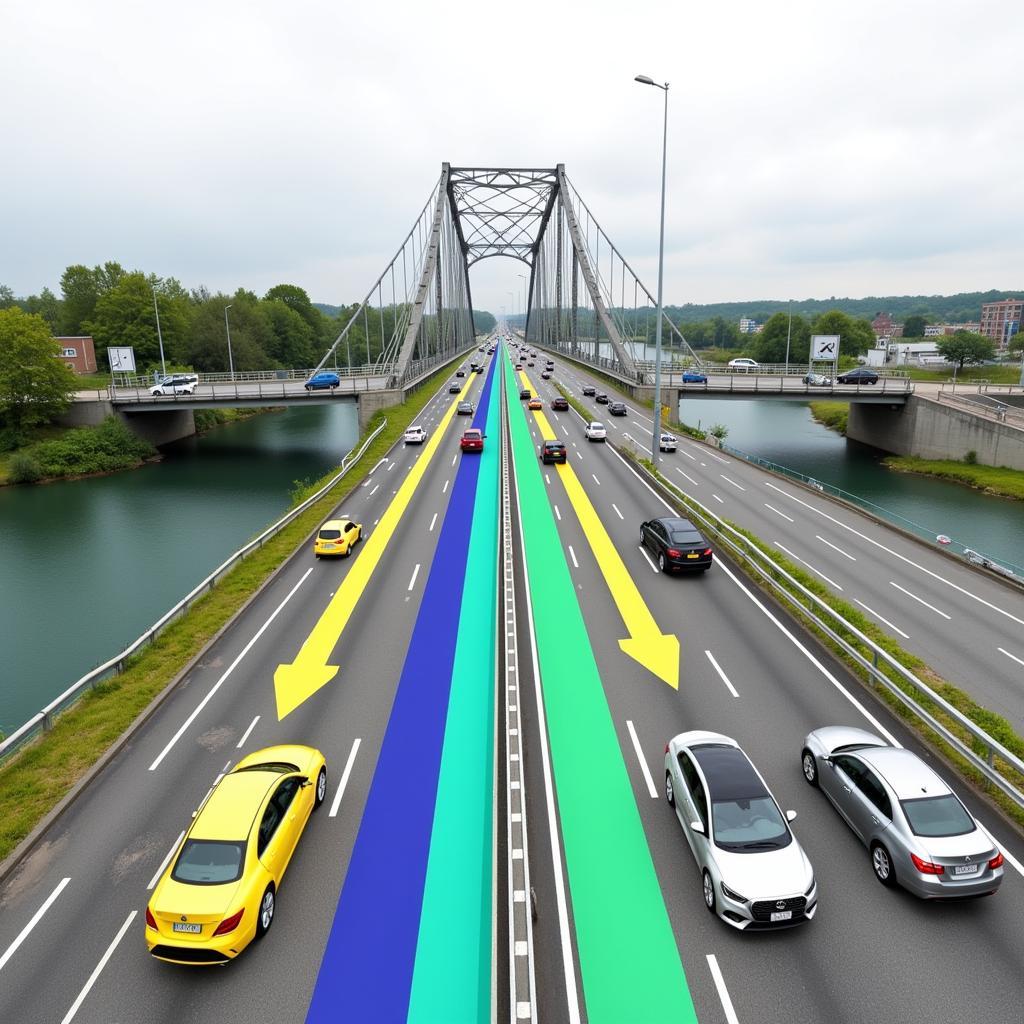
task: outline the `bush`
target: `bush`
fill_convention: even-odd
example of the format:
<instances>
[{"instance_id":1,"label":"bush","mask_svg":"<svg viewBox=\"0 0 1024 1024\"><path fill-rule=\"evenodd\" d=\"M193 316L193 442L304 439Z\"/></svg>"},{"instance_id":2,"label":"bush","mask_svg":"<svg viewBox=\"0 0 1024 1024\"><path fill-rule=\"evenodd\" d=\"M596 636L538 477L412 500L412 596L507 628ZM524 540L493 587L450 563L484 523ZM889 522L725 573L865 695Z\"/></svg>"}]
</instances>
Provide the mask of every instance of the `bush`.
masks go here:
<instances>
[{"instance_id":1,"label":"bush","mask_svg":"<svg viewBox=\"0 0 1024 1024\"><path fill-rule=\"evenodd\" d=\"M34 483L43 477L43 471L36 459L29 452L23 451L13 455L10 461L8 473L8 478L11 483Z\"/></svg>"},{"instance_id":2,"label":"bush","mask_svg":"<svg viewBox=\"0 0 1024 1024\"><path fill-rule=\"evenodd\" d=\"M54 477L106 472L132 467L156 452L153 446L135 435L118 417L111 416L95 427L86 427L74 429L57 439L38 443L29 450L37 462L43 476Z\"/></svg>"},{"instance_id":3,"label":"bush","mask_svg":"<svg viewBox=\"0 0 1024 1024\"><path fill-rule=\"evenodd\" d=\"M24 444L24 434L13 427L4 427L0 429L0 452L9 452L14 451Z\"/></svg>"},{"instance_id":4,"label":"bush","mask_svg":"<svg viewBox=\"0 0 1024 1024\"><path fill-rule=\"evenodd\" d=\"M965 455L963 461L969 465L976 465L978 460L976 450L970 450Z\"/></svg>"},{"instance_id":5,"label":"bush","mask_svg":"<svg viewBox=\"0 0 1024 1024\"><path fill-rule=\"evenodd\" d=\"M720 441L724 439L728 435L729 431L727 426L720 424L716 424L709 428L708 433Z\"/></svg>"}]
</instances>

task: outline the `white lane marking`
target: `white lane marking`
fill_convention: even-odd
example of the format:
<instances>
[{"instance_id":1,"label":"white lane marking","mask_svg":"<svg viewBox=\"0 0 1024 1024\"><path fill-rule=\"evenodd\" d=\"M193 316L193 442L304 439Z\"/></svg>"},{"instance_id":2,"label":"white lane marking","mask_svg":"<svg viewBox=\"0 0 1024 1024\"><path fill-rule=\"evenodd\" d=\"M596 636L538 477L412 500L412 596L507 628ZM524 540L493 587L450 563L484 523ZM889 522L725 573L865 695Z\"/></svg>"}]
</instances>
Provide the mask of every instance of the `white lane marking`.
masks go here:
<instances>
[{"instance_id":1,"label":"white lane marking","mask_svg":"<svg viewBox=\"0 0 1024 1024\"><path fill-rule=\"evenodd\" d=\"M455 466L457 459L457 454L453 455L451 466Z\"/></svg>"},{"instance_id":2,"label":"white lane marking","mask_svg":"<svg viewBox=\"0 0 1024 1024\"><path fill-rule=\"evenodd\" d=\"M635 438L628 434L623 435L632 443L646 452L650 455L652 454L651 449L645 445Z\"/></svg>"},{"instance_id":3,"label":"white lane marking","mask_svg":"<svg viewBox=\"0 0 1024 1024\"><path fill-rule=\"evenodd\" d=\"M712 494L712 498L721 504L725 504L724 503L723 499L716 494Z\"/></svg>"},{"instance_id":4,"label":"white lane marking","mask_svg":"<svg viewBox=\"0 0 1024 1024\"><path fill-rule=\"evenodd\" d=\"M28 936L36 925L70 881L70 877L65 877L58 884L36 912L0 958L0 971L2 969Z\"/></svg>"},{"instance_id":5,"label":"white lane marking","mask_svg":"<svg viewBox=\"0 0 1024 1024\"><path fill-rule=\"evenodd\" d=\"M579 564L572 545L569 545L568 548L570 555L572 561L575 568L579 568Z\"/></svg>"},{"instance_id":6,"label":"white lane marking","mask_svg":"<svg viewBox=\"0 0 1024 1024\"><path fill-rule=\"evenodd\" d=\"M581 461L583 460L583 458L582 454L578 451L574 452Z\"/></svg>"},{"instance_id":7,"label":"white lane marking","mask_svg":"<svg viewBox=\"0 0 1024 1024\"><path fill-rule=\"evenodd\" d=\"M431 520L429 528L429 532L432 532L436 523L437 518L439 514L435 512Z\"/></svg>"},{"instance_id":8,"label":"white lane marking","mask_svg":"<svg viewBox=\"0 0 1024 1024\"><path fill-rule=\"evenodd\" d=\"M735 481L725 475L720 473L720 476L725 482L742 491L747 489Z\"/></svg>"},{"instance_id":9,"label":"white lane marking","mask_svg":"<svg viewBox=\"0 0 1024 1024\"><path fill-rule=\"evenodd\" d=\"M378 462L369 472L368 475L372 475L381 465L388 461L386 457L382 457Z\"/></svg>"},{"instance_id":10,"label":"white lane marking","mask_svg":"<svg viewBox=\"0 0 1024 1024\"><path fill-rule=\"evenodd\" d=\"M729 690L734 698L738 698L739 695L722 669L714 657L710 650L705 650L705 654L711 664L725 685Z\"/></svg>"},{"instance_id":11,"label":"white lane marking","mask_svg":"<svg viewBox=\"0 0 1024 1024\"><path fill-rule=\"evenodd\" d=\"M725 459L711 451L702 449L702 453L711 458L719 462L727 465L731 465L731 460Z\"/></svg>"},{"instance_id":12,"label":"white lane marking","mask_svg":"<svg viewBox=\"0 0 1024 1024\"><path fill-rule=\"evenodd\" d=\"M638 737L633 724L631 720L627 720L627 726L640 767L650 795L652 798L657 799L658 795L649 767L644 757Z\"/></svg>"},{"instance_id":13,"label":"white lane marking","mask_svg":"<svg viewBox=\"0 0 1024 1024\"><path fill-rule=\"evenodd\" d=\"M149 767L148 771L155 771L169 752L202 711L230 675L313 571L312 565L304 574L233 661L181 726L154 761Z\"/></svg>"},{"instance_id":14,"label":"white lane marking","mask_svg":"<svg viewBox=\"0 0 1024 1024\"><path fill-rule=\"evenodd\" d=\"M1019 618L1000 606L991 603L918 563L855 529L823 511L778 487L772 483L766 481L766 485L791 500L820 515L826 519L886 553L919 570L951 588L983 605L987 608L1002 615L1023 626L1024 619Z\"/></svg>"},{"instance_id":15,"label":"white lane marking","mask_svg":"<svg viewBox=\"0 0 1024 1024\"><path fill-rule=\"evenodd\" d=\"M996 648L1002 653L1023 666L1024 666L1024 661L1020 658L1001 647Z\"/></svg>"},{"instance_id":16,"label":"white lane marking","mask_svg":"<svg viewBox=\"0 0 1024 1024\"><path fill-rule=\"evenodd\" d=\"M556 516L559 521L561 521L561 515L559 509L557 505L553 505Z\"/></svg>"},{"instance_id":17,"label":"white lane marking","mask_svg":"<svg viewBox=\"0 0 1024 1024\"><path fill-rule=\"evenodd\" d=\"M615 512L621 520L624 520L624 517L619 509L615 503L612 503L612 507Z\"/></svg>"},{"instance_id":18,"label":"white lane marking","mask_svg":"<svg viewBox=\"0 0 1024 1024\"><path fill-rule=\"evenodd\" d=\"M411 592L412 591L419 573L421 567L421 563L417 563L412 574L407 590Z\"/></svg>"},{"instance_id":19,"label":"white lane marking","mask_svg":"<svg viewBox=\"0 0 1024 1024\"><path fill-rule=\"evenodd\" d=\"M856 557L850 554L831 542L819 535L815 535L816 539L833 549L844 557L852 561L857 561Z\"/></svg>"},{"instance_id":20,"label":"white lane marking","mask_svg":"<svg viewBox=\"0 0 1024 1024\"><path fill-rule=\"evenodd\" d=\"M600 481L596 476L596 475L592 473L592 477L597 485L600 486Z\"/></svg>"},{"instance_id":21,"label":"white lane marking","mask_svg":"<svg viewBox=\"0 0 1024 1024\"><path fill-rule=\"evenodd\" d=\"M773 544L792 559L801 563L828 583L839 591L843 590L842 586L832 580L810 563L801 558L777 541Z\"/></svg>"},{"instance_id":22,"label":"white lane marking","mask_svg":"<svg viewBox=\"0 0 1024 1024\"><path fill-rule=\"evenodd\" d=\"M183 829L177 838L169 849L147 886L147 890L152 890L156 885L182 840L185 834Z\"/></svg>"},{"instance_id":23,"label":"white lane marking","mask_svg":"<svg viewBox=\"0 0 1024 1024\"><path fill-rule=\"evenodd\" d=\"M859 605L866 611L873 616L906 639L909 639L909 635L897 627L892 623L858 599L854 599L855 603Z\"/></svg>"},{"instance_id":24,"label":"white lane marking","mask_svg":"<svg viewBox=\"0 0 1024 1024\"><path fill-rule=\"evenodd\" d=\"M550 478L549 474L545 471L544 475L546 483L550 485Z\"/></svg>"},{"instance_id":25,"label":"white lane marking","mask_svg":"<svg viewBox=\"0 0 1024 1024\"><path fill-rule=\"evenodd\" d=\"M695 486L699 486L699 482L693 478L677 467L673 467L677 473L678 473L686 479Z\"/></svg>"},{"instance_id":26,"label":"white lane marking","mask_svg":"<svg viewBox=\"0 0 1024 1024\"><path fill-rule=\"evenodd\" d=\"M951 616L930 604L908 590L891 580L890 585L921 604L932 611L938 614L947 620L951 620Z\"/></svg>"},{"instance_id":27,"label":"white lane marking","mask_svg":"<svg viewBox=\"0 0 1024 1024\"><path fill-rule=\"evenodd\" d=\"M446 493L450 482L450 479L446 479L442 489L442 494Z\"/></svg>"},{"instance_id":28,"label":"white lane marking","mask_svg":"<svg viewBox=\"0 0 1024 1024\"><path fill-rule=\"evenodd\" d=\"M630 422L632 422L636 425L642 429L645 429L645 424L639 422L635 420L634 420ZM653 423L652 425L652 430L653 428Z\"/></svg>"},{"instance_id":29,"label":"white lane marking","mask_svg":"<svg viewBox=\"0 0 1024 1024\"><path fill-rule=\"evenodd\" d=\"M394 468L395 468L396 463L393 461L389 463L388 467L387 472L389 472Z\"/></svg>"},{"instance_id":30,"label":"white lane marking","mask_svg":"<svg viewBox=\"0 0 1024 1024\"><path fill-rule=\"evenodd\" d=\"M714 954L707 954L706 957L725 1016L728 1024L738 1024L738 1018L736 1014L720 968Z\"/></svg>"},{"instance_id":31,"label":"white lane marking","mask_svg":"<svg viewBox=\"0 0 1024 1024\"><path fill-rule=\"evenodd\" d=\"M569 432L565 425L564 424L560 424L562 430L566 437L569 437Z\"/></svg>"},{"instance_id":32,"label":"white lane marking","mask_svg":"<svg viewBox=\"0 0 1024 1024\"><path fill-rule=\"evenodd\" d=\"M376 484L369 493L369 496L373 496L379 488L380 484Z\"/></svg>"},{"instance_id":33,"label":"white lane marking","mask_svg":"<svg viewBox=\"0 0 1024 1024\"><path fill-rule=\"evenodd\" d=\"M638 549L650 566L652 570L656 573L660 571L650 557L642 544L638 545Z\"/></svg>"},{"instance_id":34,"label":"white lane marking","mask_svg":"<svg viewBox=\"0 0 1024 1024\"><path fill-rule=\"evenodd\" d=\"M79 1009L120 942L137 915L137 911L133 910L129 914L111 943L95 968L81 991L60 1024L70 1024Z\"/></svg>"},{"instance_id":35,"label":"white lane marking","mask_svg":"<svg viewBox=\"0 0 1024 1024\"><path fill-rule=\"evenodd\" d=\"M339 786L331 805L329 816L334 818L337 814L348 783L354 762L356 756L361 742L361 738L355 738L340 781Z\"/></svg>"},{"instance_id":36,"label":"white lane marking","mask_svg":"<svg viewBox=\"0 0 1024 1024\"><path fill-rule=\"evenodd\" d=\"M764 506L768 509L791 523L795 523L795 520L779 510L775 508L771 505L767 503L764 503Z\"/></svg>"},{"instance_id":37,"label":"white lane marking","mask_svg":"<svg viewBox=\"0 0 1024 1024\"><path fill-rule=\"evenodd\" d=\"M696 462L699 461L697 457L688 452L684 449L679 449L680 454L682 454L686 457L690 458L691 460Z\"/></svg>"},{"instance_id":38,"label":"white lane marking","mask_svg":"<svg viewBox=\"0 0 1024 1024\"><path fill-rule=\"evenodd\" d=\"M240 749L249 737L252 731L258 722L261 716L257 715L252 721L249 726L245 731L239 741L236 745L236 749Z\"/></svg>"}]
</instances>

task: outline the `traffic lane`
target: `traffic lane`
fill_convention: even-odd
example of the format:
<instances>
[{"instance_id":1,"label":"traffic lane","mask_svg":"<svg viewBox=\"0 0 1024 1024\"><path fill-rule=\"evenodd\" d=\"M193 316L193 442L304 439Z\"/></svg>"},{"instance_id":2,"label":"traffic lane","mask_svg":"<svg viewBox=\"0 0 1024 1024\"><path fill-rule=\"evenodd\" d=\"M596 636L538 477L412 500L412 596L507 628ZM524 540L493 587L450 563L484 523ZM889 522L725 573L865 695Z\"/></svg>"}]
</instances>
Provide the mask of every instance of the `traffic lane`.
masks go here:
<instances>
[{"instance_id":1,"label":"traffic lane","mask_svg":"<svg viewBox=\"0 0 1024 1024\"><path fill-rule=\"evenodd\" d=\"M148 767L156 749L163 749L165 735L193 710L196 698L190 691L208 692L205 685L231 661L249 636L248 622L275 596L269 587L209 654L198 674L209 678L182 687L130 743L108 771L101 786L97 784L73 806L60 823L60 839L44 845L19 878L14 879L3 895L9 906L14 896L27 901L63 871L89 891L102 892L110 885L110 864L123 866L117 881L126 884L132 879L144 885L178 833L177 822L185 823L218 773L227 765L238 735L260 714L261 718L245 749L275 741L258 731L276 721L270 677L278 658L275 637L263 636L267 648L254 649L238 667L234 691L226 683L221 695L231 694L223 709L215 701L206 707L208 722L201 716L193 726L200 741L190 743L183 737L186 754L178 770L165 770L156 794L148 784ZM312 556L303 546L278 579L283 582ZM312 578L333 589L331 562L322 564ZM417 495L435 504L442 498L433 494L429 473ZM121 822L130 821L134 838L123 850L115 845L124 832ZM5 992L13 992L14 959L4 969ZM105 935L93 912L85 935ZM301 618L292 623L300 640L308 630L308 621ZM422 555L423 541L415 539L406 555ZM384 502L384 494L368 500L367 512ZM291 732L294 714L287 723L286 739L302 738ZM325 752L334 764L339 760L325 740ZM55 906L47 916L50 922L60 923ZM172 725L159 729L163 718L170 716ZM325 602L319 599L314 610L318 616ZM86 958L96 950L78 949ZM137 906L144 902L145 894L140 891ZM400 601L406 603L410 596L406 590ZM12 914L3 916L14 928ZM42 990L35 985L27 991L37 993ZM43 930L33 940L46 937ZM32 1005L31 995L23 1005Z\"/></svg>"},{"instance_id":2,"label":"traffic lane","mask_svg":"<svg viewBox=\"0 0 1024 1024\"><path fill-rule=\"evenodd\" d=\"M1024 606L1018 594L890 530L856 510L835 506L819 508L823 501L734 458L726 473L718 462L723 457L680 438L680 453L663 455L662 469L676 485L718 514L748 527L856 606L911 652L924 659L944 678L958 683L985 705L1005 716L1020 729L1024 724L1024 646L1020 645L1015 626L1024 625ZM631 434L631 440L649 453L644 443ZM995 614L982 601L1003 611ZM958 642L948 642L952 629Z\"/></svg>"},{"instance_id":3,"label":"traffic lane","mask_svg":"<svg viewBox=\"0 0 1024 1024\"><path fill-rule=\"evenodd\" d=\"M683 652L682 686L678 695L636 668L617 649L622 625L595 575L581 586L592 636L607 681L614 681L609 696L627 763L631 740L623 723L633 721L660 796L653 800L637 759L631 764L638 800L652 844L666 893L677 893L673 916L688 975L700 982L701 952L687 956L694 943L691 922L702 917L715 928L697 946L712 944L721 930L737 941L751 941L752 936L736 936L705 913L691 855L673 815L667 814L660 797L664 743L674 732L695 728L715 729L736 737L763 771L783 806L800 809L801 821L796 828L826 892L836 889L843 899L833 898L822 921L860 922L857 929L870 933L873 921L890 912L887 892L873 880L867 855L824 802L805 785L799 770L799 749L806 731L831 721L851 721L872 729L828 681L817 681L805 658L792 665L785 657L776 667L764 652L779 647L770 627L764 637L747 637L752 646L737 645L734 585L716 567L703 579L674 579L647 571L651 583L641 588L668 587L666 603L655 615L667 631L675 611ZM1020 910L1020 885L1008 900L1009 887L990 903L996 914L982 916L973 935L951 944L950 956L966 957L974 942L987 943L989 928L1005 933ZM907 896L912 905L906 936L908 943L920 942L920 925L938 915ZM848 1009L837 1018L826 1002L810 1005L803 1020L848 1019L855 991L842 996ZM741 696L735 699L700 648L714 650ZM972 975L970 994L963 1007L984 1005L990 976L979 981ZM862 893L847 884L847 878L861 878L873 898L870 915L861 913ZM762 1015L764 991L771 991L776 966L753 985ZM778 995L778 1007L792 1008L786 987ZM862 966L875 975L887 965L877 960ZM786 973L788 978L800 964L803 952L798 950ZM563 517L560 531L574 532L571 518ZM680 878L688 879L688 891L679 893ZM1001 952L1012 959L1016 952L1010 944ZM932 977L928 984L942 988L942 977ZM566 542L576 547L584 541L578 536ZM581 558L580 576L591 559ZM841 667L832 665L833 674L840 678ZM820 865L839 865L831 873ZM995 1016L1006 1006L992 1005ZM809 926L817 934L822 922ZM907 745L915 742L903 733Z\"/></svg>"}]
</instances>

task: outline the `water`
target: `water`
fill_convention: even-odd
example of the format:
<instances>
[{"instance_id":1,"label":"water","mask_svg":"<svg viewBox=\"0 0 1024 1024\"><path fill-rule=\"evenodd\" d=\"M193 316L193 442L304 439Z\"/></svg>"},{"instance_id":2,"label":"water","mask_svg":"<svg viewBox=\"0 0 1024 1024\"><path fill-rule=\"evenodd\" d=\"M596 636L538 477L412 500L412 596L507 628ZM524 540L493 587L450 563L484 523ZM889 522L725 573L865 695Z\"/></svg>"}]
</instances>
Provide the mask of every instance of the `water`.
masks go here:
<instances>
[{"instance_id":1,"label":"water","mask_svg":"<svg viewBox=\"0 0 1024 1024\"><path fill-rule=\"evenodd\" d=\"M234 551L287 510L294 481L323 476L358 440L355 405L339 403L258 416L167 447L163 462L120 474L32 487L2 487L0 495L0 730L10 733L91 668L123 649Z\"/></svg>"},{"instance_id":2,"label":"water","mask_svg":"<svg viewBox=\"0 0 1024 1024\"><path fill-rule=\"evenodd\" d=\"M880 463L887 453L846 438L814 421L807 403L763 400L759 401L686 399L680 402L680 415L685 423L705 429L719 422L730 429L724 443L846 491L923 527L927 537L945 533L955 541L1005 563L1024 564L1024 503L992 496L967 487L917 475L893 472Z\"/></svg>"}]
</instances>

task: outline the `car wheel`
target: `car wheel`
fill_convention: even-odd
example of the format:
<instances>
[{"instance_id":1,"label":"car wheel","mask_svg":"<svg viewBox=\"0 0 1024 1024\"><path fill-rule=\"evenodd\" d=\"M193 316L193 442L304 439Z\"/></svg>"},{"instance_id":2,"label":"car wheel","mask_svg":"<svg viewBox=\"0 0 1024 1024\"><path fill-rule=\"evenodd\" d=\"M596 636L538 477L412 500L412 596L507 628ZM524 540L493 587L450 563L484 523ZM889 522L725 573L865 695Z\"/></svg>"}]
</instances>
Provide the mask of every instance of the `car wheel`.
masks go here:
<instances>
[{"instance_id":1,"label":"car wheel","mask_svg":"<svg viewBox=\"0 0 1024 1024\"><path fill-rule=\"evenodd\" d=\"M273 884L269 884L266 889L261 899L256 924L256 939L262 938L269 930L272 924L276 907L275 893Z\"/></svg>"},{"instance_id":2,"label":"car wheel","mask_svg":"<svg viewBox=\"0 0 1024 1024\"><path fill-rule=\"evenodd\" d=\"M315 797L314 810L320 807L324 800L326 795L327 781L327 774L326 767L321 767L317 777Z\"/></svg>"},{"instance_id":3,"label":"car wheel","mask_svg":"<svg viewBox=\"0 0 1024 1024\"><path fill-rule=\"evenodd\" d=\"M315 557L318 561L321 557L321 555L319 554L315 554Z\"/></svg>"},{"instance_id":4,"label":"car wheel","mask_svg":"<svg viewBox=\"0 0 1024 1024\"><path fill-rule=\"evenodd\" d=\"M801 759L802 770L805 779L808 784L816 788L819 786L817 765L816 760L813 754L809 749L805 748L802 752Z\"/></svg>"},{"instance_id":5,"label":"car wheel","mask_svg":"<svg viewBox=\"0 0 1024 1024\"><path fill-rule=\"evenodd\" d=\"M667 565L664 553L659 553L659 568L662 573L666 572L666 565Z\"/></svg>"},{"instance_id":6,"label":"car wheel","mask_svg":"<svg viewBox=\"0 0 1024 1024\"><path fill-rule=\"evenodd\" d=\"M702 876L702 882L704 902L706 907L713 916L716 912L716 900L713 882L707 869L704 869Z\"/></svg>"},{"instance_id":7,"label":"car wheel","mask_svg":"<svg viewBox=\"0 0 1024 1024\"><path fill-rule=\"evenodd\" d=\"M666 772L665 777L665 793L667 801L670 806L674 807L675 803L673 785L670 772Z\"/></svg>"},{"instance_id":8,"label":"car wheel","mask_svg":"<svg viewBox=\"0 0 1024 1024\"><path fill-rule=\"evenodd\" d=\"M880 843L874 843L871 848L872 866L876 877L885 887L892 887L896 880L894 867L889 853L886 847Z\"/></svg>"}]
</instances>

